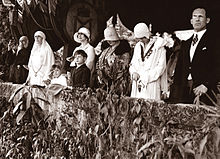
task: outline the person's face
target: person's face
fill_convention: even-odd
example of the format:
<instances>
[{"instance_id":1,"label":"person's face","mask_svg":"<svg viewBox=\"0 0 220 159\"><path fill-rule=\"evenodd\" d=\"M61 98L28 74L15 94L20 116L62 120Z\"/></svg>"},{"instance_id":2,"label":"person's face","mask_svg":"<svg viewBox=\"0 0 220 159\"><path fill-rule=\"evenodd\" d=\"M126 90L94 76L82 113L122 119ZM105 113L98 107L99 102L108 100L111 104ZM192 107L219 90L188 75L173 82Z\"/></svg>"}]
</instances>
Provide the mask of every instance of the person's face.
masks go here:
<instances>
[{"instance_id":1,"label":"person's face","mask_svg":"<svg viewBox=\"0 0 220 159\"><path fill-rule=\"evenodd\" d=\"M150 40L145 37L141 38L136 38L138 42L139 41L143 43L148 43L149 41Z\"/></svg>"},{"instance_id":2,"label":"person's face","mask_svg":"<svg viewBox=\"0 0 220 159\"><path fill-rule=\"evenodd\" d=\"M81 42L87 41L87 37L82 33L78 33L77 37L78 37Z\"/></svg>"},{"instance_id":3,"label":"person's face","mask_svg":"<svg viewBox=\"0 0 220 159\"><path fill-rule=\"evenodd\" d=\"M199 9L195 9L192 14L191 23L195 31L198 32L203 30L206 29L206 25L210 22L210 18L208 18L206 17L206 13L205 9L197 8Z\"/></svg>"},{"instance_id":4,"label":"person's face","mask_svg":"<svg viewBox=\"0 0 220 159\"><path fill-rule=\"evenodd\" d=\"M78 65L83 64L85 62L86 58L81 55L76 55L74 59L75 63Z\"/></svg>"},{"instance_id":5,"label":"person's face","mask_svg":"<svg viewBox=\"0 0 220 159\"><path fill-rule=\"evenodd\" d=\"M60 76L61 72L61 70L60 69L56 67L53 72L53 76L54 78L58 78Z\"/></svg>"},{"instance_id":6,"label":"person's face","mask_svg":"<svg viewBox=\"0 0 220 159\"><path fill-rule=\"evenodd\" d=\"M35 38L35 42L40 45L42 44L43 40L44 39L40 36L38 35L33 38Z\"/></svg>"},{"instance_id":7,"label":"person's face","mask_svg":"<svg viewBox=\"0 0 220 159\"><path fill-rule=\"evenodd\" d=\"M113 41L107 40L107 43L111 46L117 45L116 44L118 41L119 40Z\"/></svg>"},{"instance_id":8,"label":"person's face","mask_svg":"<svg viewBox=\"0 0 220 159\"><path fill-rule=\"evenodd\" d=\"M19 40L19 42L22 48L26 48L24 47L27 46L27 40L24 38L23 38Z\"/></svg>"}]
</instances>

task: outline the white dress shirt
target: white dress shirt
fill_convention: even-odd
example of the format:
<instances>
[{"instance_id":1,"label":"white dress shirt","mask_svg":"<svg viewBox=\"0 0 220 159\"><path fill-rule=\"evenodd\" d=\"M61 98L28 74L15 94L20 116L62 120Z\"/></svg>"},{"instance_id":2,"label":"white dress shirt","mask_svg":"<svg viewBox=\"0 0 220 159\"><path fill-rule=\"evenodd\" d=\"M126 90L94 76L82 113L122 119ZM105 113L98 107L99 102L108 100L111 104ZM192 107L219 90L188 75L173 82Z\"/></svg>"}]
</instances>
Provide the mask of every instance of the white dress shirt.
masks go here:
<instances>
[{"instance_id":1,"label":"white dress shirt","mask_svg":"<svg viewBox=\"0 0 220 159\"><path fill-rule=\"evenodd\" d=\"M194 42L191 43L190 52L190 62L192 62L194 55L196 49L200 40L206 31L206 29L199 32L195 32L194 30L193 39L197 33L198 37L198 41L193 45L192 43ZM190 73L187 79L190 80L192 79L192 77Z\"/></svg>"}]
</instances>

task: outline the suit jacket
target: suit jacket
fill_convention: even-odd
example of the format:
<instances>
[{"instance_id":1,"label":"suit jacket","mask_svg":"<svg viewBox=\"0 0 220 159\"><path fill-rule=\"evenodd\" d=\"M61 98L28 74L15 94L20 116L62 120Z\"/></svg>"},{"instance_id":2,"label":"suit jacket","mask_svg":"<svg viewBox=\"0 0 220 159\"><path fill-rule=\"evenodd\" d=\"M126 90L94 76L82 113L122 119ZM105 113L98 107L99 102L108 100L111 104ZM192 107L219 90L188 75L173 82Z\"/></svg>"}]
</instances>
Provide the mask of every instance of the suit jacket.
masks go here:
<instances>
[{"instance_id":1,"label":"suit jacket","mask_svg":"<svg viewBox=\"0 0 220 159\"><path fill-rule=\"evenodd\" d=\"M84 64L82 65L78 68L75 67L77 66L72 67L71 70L71 80L72 80L71 82L73 87L87 87L89 86L90 78L90 69Z\"/></svg>"},{"instance_id":2,"label":"suit jacket","mask_svg":"<svg viewBox=\"0 0 220 159\"><path fill-rule=\"evenodd\" d=\"M177 103L188 103L187 99L189 94L189 89L187 88L187 84L188 80L187 79L190 73L191 73L193 82L193 88L194 88L202 84L206 86L209 90L213 89L216 83L215 66L216 63L214 61L216 60L215 55L215 45L213 42L213 35L207 30L201 38L198 44L193 57L192 62L190 62L190 48L192 41L193 37L192 37L186 41L183 41L181 47L176 67L174 77L174 82L172 86L171 87L171 91L170 98L172 102ZM193 101L189 102L192 103ZM194 98L193 96L192 99Z\"/></svg>"}]
</instances>

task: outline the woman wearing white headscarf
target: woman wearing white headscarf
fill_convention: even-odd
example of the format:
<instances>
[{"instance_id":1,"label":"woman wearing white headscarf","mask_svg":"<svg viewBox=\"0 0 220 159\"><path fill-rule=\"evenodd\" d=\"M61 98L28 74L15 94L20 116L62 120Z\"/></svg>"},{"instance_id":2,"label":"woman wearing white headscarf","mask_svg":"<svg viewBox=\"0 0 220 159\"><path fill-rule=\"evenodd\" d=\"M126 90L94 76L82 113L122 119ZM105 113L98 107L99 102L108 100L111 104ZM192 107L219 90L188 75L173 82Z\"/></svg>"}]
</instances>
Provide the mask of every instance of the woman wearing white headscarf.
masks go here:
<instances>
[{"instance_id":1,"label":"woman wearing white headscarf","mask_svg":"<svg viewBox=\"0 0 220 159\"><path fill-rule=\"evenodd\" d=\"M28 81L30 85L37 85L44 86L45 84L43 81L48 79L49 73L50 75L50 70L52 66L54 63L54 55L52 50L49 44L47 43L45 34L41 31L37 31L34 35L34 39L35 39L31 53L28 65L29 70L29 74L27 79L27 83Z\"/></svg>"}]
</instances>

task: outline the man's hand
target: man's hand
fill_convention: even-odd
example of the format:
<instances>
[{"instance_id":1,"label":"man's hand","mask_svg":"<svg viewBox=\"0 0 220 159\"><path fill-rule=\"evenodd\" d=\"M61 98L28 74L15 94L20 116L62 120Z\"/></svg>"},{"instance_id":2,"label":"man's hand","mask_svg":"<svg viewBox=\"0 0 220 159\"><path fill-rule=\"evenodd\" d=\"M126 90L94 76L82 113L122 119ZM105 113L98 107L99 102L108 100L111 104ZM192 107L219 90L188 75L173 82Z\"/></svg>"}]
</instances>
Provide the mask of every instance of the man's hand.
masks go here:
<instances>
[{"instance_id":1,"label":"man's hand","mask_svg":"<svg viewBox=\"0 0 220 159\"><path fill-rule=\"evenodd\" d=\"M137 81L140 77L141 76L137 73L135 71L132 75L132 80L133 80Z\"/></svg>"},{"instance_id":2,"label":"man's hand","mask_svg":"<svg viewBox=\"0 0 220 159\"><path fill-rule=\"evenodd\" d=\"M197 96L201 96L203 94L207 92L208 88L202 84L197 87L193 89L194 94Z\"/></svg>"}]
</instances>

